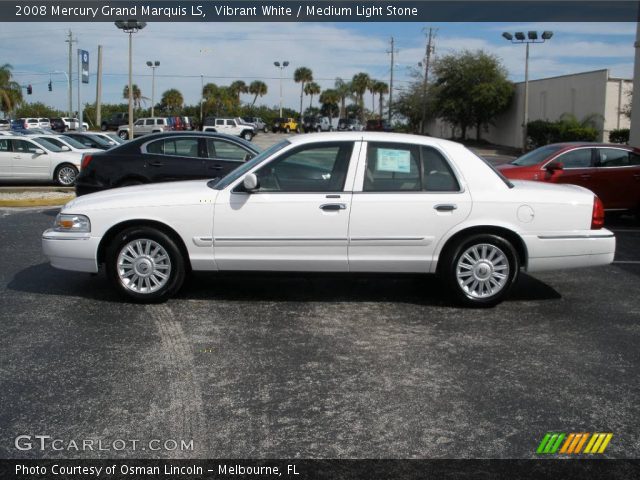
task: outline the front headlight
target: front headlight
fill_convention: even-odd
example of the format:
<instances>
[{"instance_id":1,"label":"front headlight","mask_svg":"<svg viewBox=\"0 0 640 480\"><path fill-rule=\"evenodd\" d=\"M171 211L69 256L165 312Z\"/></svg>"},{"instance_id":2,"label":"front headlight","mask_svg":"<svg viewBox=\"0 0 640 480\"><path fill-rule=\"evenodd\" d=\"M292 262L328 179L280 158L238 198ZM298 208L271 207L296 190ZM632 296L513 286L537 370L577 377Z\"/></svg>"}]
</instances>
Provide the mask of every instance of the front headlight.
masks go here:
<instances>
[{"instance_id":1,"label":"front headlight","mask_svg":"<svg viewBox=\"0 0 640 480\"><path fill-rule=\"evenodd\" d=\"M61 214L57 214L54 224L54 230L60 232L82 232L86 233L91 231L91 226L89 218L83 215Z\"/></svg>"}]
</instances>

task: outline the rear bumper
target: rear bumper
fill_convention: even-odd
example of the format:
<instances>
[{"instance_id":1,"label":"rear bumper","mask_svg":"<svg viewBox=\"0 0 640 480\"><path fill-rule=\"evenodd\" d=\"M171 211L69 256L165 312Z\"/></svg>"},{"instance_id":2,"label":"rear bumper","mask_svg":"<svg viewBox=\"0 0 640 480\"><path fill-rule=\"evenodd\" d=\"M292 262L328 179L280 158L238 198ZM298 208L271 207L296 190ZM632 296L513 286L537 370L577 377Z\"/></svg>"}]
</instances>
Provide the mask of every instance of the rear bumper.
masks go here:
<instances>
[{"instance_id":1,"label":"rear bumper","mask_svg":"<svg viewBox=\"0 0 640 480\"><path fill-rule=\"evenodd\" d=\"M42 247L44 255L48 258L52 266L59 269L94 273L98 272L97 253L101 237L93 237L88 233L65 233L59 232L49 229L44 232L42 236Z\"/></svg>"},{"instance_id":2,"label":"rear bumper","mask_svg":"<svg viewBox=\"0 0 640 480\"><path fill-rule=\"evenodd\" d=\"M523 237L527 247L528 254L527 271L531 272L607 265L613 262L615 254L616 240L614 234L606 229L595 230L562 234L555 233L547 235L543 234Z\"/></svg>"}]
</instances>

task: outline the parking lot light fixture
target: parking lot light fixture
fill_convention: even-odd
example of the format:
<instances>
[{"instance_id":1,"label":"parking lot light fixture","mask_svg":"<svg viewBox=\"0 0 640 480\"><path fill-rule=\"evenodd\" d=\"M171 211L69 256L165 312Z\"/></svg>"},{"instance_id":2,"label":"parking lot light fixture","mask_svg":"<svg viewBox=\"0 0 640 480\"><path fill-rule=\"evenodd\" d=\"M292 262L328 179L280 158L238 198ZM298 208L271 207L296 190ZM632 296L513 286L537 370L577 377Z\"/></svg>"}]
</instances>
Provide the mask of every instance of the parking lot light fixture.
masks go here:
<instances>
[{"instance_id":1,"label":"parking lot light fixture","mask_svg":"<svg viewBox=\"0 0 640 480\"><path fill-rule=\"evenodd\" d=\"M155 69L160 66L160 62L158 61L148 61L147 60L146 65L152 69L152 96L151 100L152 102L151 113L151 117L154 117L155 95Z\"/></svg>"},{"instance_id":2,"label":"parking lot light fixture","mask_svg":"<svg viewBox=\"0 0 640 480\"><path fill-rule=\"evenodd\" d=\"M146 26L146 22L140 22L134 19L125 20L120 20L115 22L116 27L129 34L129 69L128 90L129 96L128 100L129 104L128 106L129 124L129 138L133 138L133 103L132 80L132 34L137 32Z\"/></svg>"},{"instance_id":3,"label":"parking lot light fixture","mask_svg":"<svg viewBox=\"0 0 640 480\"><path fill-rule=\"evenodd\" d=\"M283 72L282 74L283 69L287 67L289 65L289 61L283 61L282 63L278 61L275 61L274 64L275 67L280 69L280 117L282 117L283 113L283 95L282 90Z\"/></svg>"},{"instance_id":4,"label":"parking lot light fixture","mask_svg":"<svg viewBox=\"0 0 640 480\"><path fill-rule=\"evenodd\" d=\"M548 31L544 31L539 39L537 31L529 31L526 38L524 32L515 32L515 36L508 32L503 32L502 37L514 44L526 44L525 61L525 81L524 104L522 131L523 132L522 147L523 152L526 152L527 142L527 125L528 121L529 97L528 93L529 87L529 45L533 43L542 43L552 38L554 32Z\"/></svg>"}]
</instances>

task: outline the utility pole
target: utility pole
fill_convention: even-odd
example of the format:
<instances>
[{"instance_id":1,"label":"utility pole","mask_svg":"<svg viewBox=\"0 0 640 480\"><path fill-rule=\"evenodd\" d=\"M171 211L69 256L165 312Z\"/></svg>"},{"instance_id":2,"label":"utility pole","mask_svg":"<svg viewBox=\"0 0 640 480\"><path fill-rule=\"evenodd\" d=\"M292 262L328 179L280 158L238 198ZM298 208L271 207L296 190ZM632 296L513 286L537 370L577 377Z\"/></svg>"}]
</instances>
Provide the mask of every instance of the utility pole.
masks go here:
<instances>
[{"instance_id":1,"label":"utility pole","mask_svg":"<svg viewBox=\"0 0 640 480\"><path fill-rule=\"evenodd\" d=\"M386 52L391 54L390 75L389 97L388 108L388 123L391 124L392 111L393 91L393 84L394 62L394 55L395 51L394 44L394 39L395 38L391 37L390 42L390 47L391 47L389 52Z\"/></svg>"},{"instance_id":2,"label":"utility pole","mask_svg":"<svg viewBox=\"0 0 640 480\"><path fill-rule=\"evenodd\" d=\"M425 59L425 69L423 85L423 91L422 96L423 106L421 126L421 133L424 135L425 131L427 112L427 95L428 77L430 65L430 61L431 55L434 51L435 47L432 45L435 35L433 28L429 28L428 36L428 40L426 48Z\"/></svg>"},{"instance_id":3,"label":"utility pole","mask_svg":"<svg viewBox=\"0 0 640 480\"><path fill-rule=\"evenodd\" d=\"M68 33L68 39L64 41L69 44L68 55L68 77L69 81L68 88L68 113L69 117L73 117L72 100L72 65L73 51L72 44L77 43L77 39L74 40L70 29Z\"/></svg>"},{"instance_id":4,"label":"utility pole","mask_svg":"<svg viewBox=\"0 0 640 480\"><path fill-rule=\"evenodd\" d=\"M102 46L98 45L97 73L96 90L96 126L101 127L101 104L102 82Z\"/></svg>"}]
</instances>

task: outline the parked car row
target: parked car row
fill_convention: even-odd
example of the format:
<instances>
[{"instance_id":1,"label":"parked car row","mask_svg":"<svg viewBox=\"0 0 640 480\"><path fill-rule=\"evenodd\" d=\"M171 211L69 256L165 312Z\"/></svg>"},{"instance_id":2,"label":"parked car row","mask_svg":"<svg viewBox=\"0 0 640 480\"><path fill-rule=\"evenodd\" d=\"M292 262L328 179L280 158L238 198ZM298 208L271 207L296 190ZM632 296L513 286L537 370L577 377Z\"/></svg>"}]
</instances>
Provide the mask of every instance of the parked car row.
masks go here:
<instances>
[{"instance_id":1,"label":"parked car row","mask_svg":"<svg viewBox=\"0 0 640 480\"><path fill-rule=\"evenodd\" d=\"M60 134L48 129L34 128L20 132L4 131L0 132L0 180L6 181L47 182L53 182L62 186L73 186L80 170L82 157L86 154L92 154L110 149L121 141L117 137L113 138L101 133L71 132Z\"/></svg>"}]
</instances>

